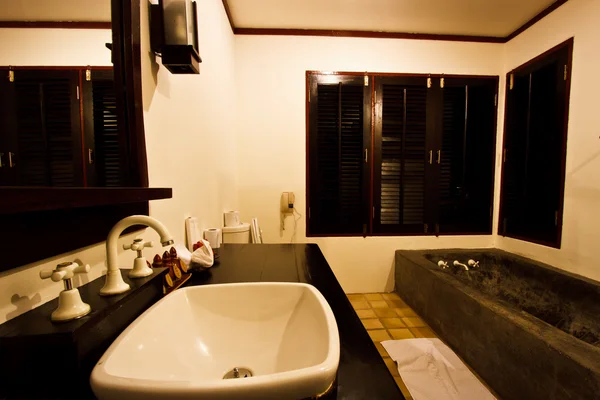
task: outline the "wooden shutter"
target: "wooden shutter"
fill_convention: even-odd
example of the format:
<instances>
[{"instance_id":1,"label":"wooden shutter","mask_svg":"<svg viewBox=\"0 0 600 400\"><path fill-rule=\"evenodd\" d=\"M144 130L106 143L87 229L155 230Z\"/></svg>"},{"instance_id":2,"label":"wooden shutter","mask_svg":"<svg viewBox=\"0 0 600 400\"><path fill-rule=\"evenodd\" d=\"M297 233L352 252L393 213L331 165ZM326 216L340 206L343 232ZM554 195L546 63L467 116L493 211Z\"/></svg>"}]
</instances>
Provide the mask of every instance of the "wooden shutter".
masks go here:
<instances>
[{"instance_id":1,"label":"wooden shutter","mask_svg":"<svg viewBox=\"0 0 600 400\"><path fill-rule=\"evenodd\" d=\"M365 161L365 145L370 136L370 87L364 85L364 78L353 76L334 76L312 75L310 85L309 144L309 194L308 198L309 216L308 234L321 235L340 235L366 234L368 221L368 194L369 180L368 165Z\"/></svg>"},{"instance_id":2,"label":"wooden shutter","mask_svg":"<svg viewBox=\"0 0 600 400\"><path fill-rule=\"evenodd\" d=\"M491 233L495 148L497 79L471 78L446 78L444 88L441 88L443 113L440 145L436 148L435 161L439 168L439 199L438 224L437 228L440 233Z\"/></svg>"},{"instance_id":3,"label":"wooden shutter","mask_svg":"<svg viewBox=\"0 0 600 400\"><path fill-rule=\"evenodd\" d=\"M14 93L15 121L17 136L16 162L19 175L18 184L22 186L83 186L81 151L81 141L79 121L79 110L77 96L77 73L72 71L46 71L28 70L26 71L15 71Z\"/></svg>"},{"instance_id":4,"label":"wooden shutter","mask_svg":"<svg viewBox=\"0 0 600 400\"><path fill-rule=\"evenodd\" d=\"M123 174L123 137L118 131L116 95L112 71L101 70L92 72L92 80L84 82L84 111L88 180L89 186L117 187L125 186Z\"/></svg>"},{"instance_id":5,"label":"wooden shutter","mask_svg":"<svg viewBox=\"0 0 600 400\"><path fill-rule=\"evenodd\" d=\"M376 85L374 181L374 203L375 207L373 228L375 233L425 233L427 221L426 210L426 179L428 170L427 145L427 124L428 90L425 78L376 77Z\"/></svg>"},{"instance_id":6,"label":"wooden shutter","mask_svg":"<svg viewBox=\"0 0 600 400\"><path fill-rule=\"evenodd\" d=\"M543 56L511 73L508 78L506 123L501 206L501 216L499 233L509 236L560 248L564 184L569 86L569 76L572 41L568 41Z\"/></svg>"},{"instance_id":7,"label":"wooden shutter","mask_svg":"<svg viewBox=\"0 0 600 400\"><path fill-rule=\"evenodd\" d=\"M12 167L9 163L9 153L16 154L17 146L17 138L15 114L14 101L14 84L8 81L8 69L0 69L0 186L14 186L18 184L18 176L16 167Z\"/></svg>"}]
</instances>

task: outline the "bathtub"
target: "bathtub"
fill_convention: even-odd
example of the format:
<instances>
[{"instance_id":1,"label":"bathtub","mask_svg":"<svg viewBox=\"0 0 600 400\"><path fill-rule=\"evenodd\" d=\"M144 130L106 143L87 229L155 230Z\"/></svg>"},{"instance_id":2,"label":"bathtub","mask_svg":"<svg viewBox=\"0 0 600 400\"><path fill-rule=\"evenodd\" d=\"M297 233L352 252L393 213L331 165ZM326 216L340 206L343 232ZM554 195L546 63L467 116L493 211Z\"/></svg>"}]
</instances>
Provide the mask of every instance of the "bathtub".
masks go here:
<instances>
[{"instance_id":1,"label":"bathtub","mask_svg":"<svg viewBox=\"0 0 600 400\"><path fill-rule=\"evenodd\" d=\"M600 399L600 283L549 266L535 261L496 249L470 250L450 250L396 251L395 266L396 291L405 302L414 309L449 346L471 366L502 399L528 400L539 399ZM452 266L454 259L466 264L470 258L479 261L481 266L466 271L462 268ZM444 270L436 265L439 260L447 261L450 267Z\"/></svg>"}]
</instances>

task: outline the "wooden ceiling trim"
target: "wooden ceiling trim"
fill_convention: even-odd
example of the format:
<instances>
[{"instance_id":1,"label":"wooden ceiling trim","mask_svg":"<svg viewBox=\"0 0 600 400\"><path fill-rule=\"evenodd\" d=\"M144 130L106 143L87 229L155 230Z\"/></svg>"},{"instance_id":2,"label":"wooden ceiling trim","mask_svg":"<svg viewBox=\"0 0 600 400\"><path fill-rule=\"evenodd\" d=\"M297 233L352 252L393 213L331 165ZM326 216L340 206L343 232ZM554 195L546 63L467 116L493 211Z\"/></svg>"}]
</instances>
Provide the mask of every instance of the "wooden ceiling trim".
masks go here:
<instances>
[{"instance_id":1,"label":"wooden ceiling trim","mask_svg":"<svg viewBox=\"0 0 600 400\"><path fill-rule=\"evenodd\" d=\"M464 35L430 34L399 32L364 31L348 30L295 29L271 28L250 28L236 27L228 4L227 0L222 0L230 25L234 34L239 35L267 35L298 36L317 36L342 37L380 38L453 41L495 43L505 43L517 36L529 28L569 0L557 0L514 31L505 37Z\"/></svg>"}]
</instances>

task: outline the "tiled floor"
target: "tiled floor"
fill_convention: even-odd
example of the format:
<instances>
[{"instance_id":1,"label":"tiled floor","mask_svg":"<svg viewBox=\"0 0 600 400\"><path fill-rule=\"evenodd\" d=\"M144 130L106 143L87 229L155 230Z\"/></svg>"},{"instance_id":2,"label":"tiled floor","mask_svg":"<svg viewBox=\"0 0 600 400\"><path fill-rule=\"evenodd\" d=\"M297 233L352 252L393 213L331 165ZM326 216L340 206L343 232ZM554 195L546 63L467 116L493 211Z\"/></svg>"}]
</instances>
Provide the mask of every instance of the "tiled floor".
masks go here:
<instances>
[{"instance_id":1,"label":"tiled floor","mask_svg":"<svg viewBox=\"0 0 600 400\"><path fill-rule=\"evenodd\" d=\"M410 394L399 375L397 367L379 342L392 339L423 338L437 338L435 334L415 312L394 293L368 293L366 294L349 294L348 298L353 306L396 382L406 399L412 400Z\"/></svg>"}]
</instances>

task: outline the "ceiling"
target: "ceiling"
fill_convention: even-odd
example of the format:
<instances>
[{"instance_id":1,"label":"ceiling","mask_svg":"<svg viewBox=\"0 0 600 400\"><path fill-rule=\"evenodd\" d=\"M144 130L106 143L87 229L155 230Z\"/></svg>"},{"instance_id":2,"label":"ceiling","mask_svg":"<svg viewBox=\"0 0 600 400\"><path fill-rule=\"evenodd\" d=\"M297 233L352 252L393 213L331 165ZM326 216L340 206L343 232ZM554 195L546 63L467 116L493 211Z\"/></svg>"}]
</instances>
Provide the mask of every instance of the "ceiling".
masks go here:
<instances>
[{"instance_id":1,"label":"ceiling","mask_svg":"<svg viewBox=\"0 0 600 400\"><path fill-rule=\"evenodd\" d=\"M400 32L432 34L466 35L506 37L556 1L554 0L227 0L233 24L236 28L318 29L327 30L346 30Z\"/></svg>"},{"instance_id":2,"label":"ceiling","mask_svg":"<svg viewBox=\"0 0 600 400\"><path fill-rule=\"evenodd\" d=\"M111 0L0 0L6 3L10 2L10 7L6 5L0 8L0 21L62 21L101 22L110 22L111 18Z\"/></svg>"},{"instance_id":3,"label":"ceiling","mask_svg":"<svg viewBox=\"0 0 600 400\"><path fill-rule=\"evenodd\" d=\"M228 4L233 24L236 28L345 30L481 36L506 37L557 0L227 0L223 2ZM10 3L10 7L1 7L0 12L0 21L57 21L110 22L110 0L1 0Z\"/></svg>"}]
</instances>

